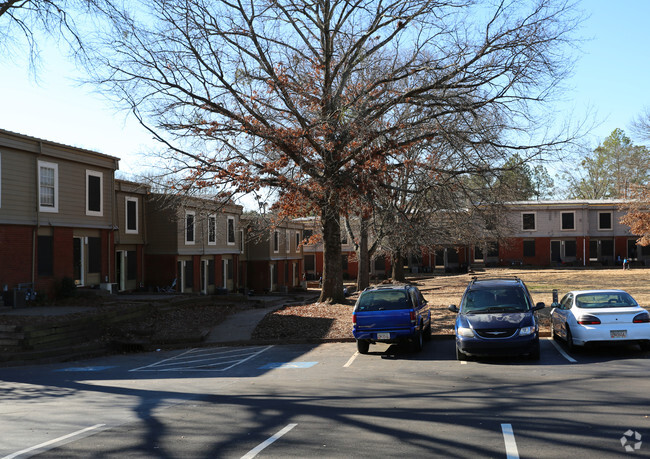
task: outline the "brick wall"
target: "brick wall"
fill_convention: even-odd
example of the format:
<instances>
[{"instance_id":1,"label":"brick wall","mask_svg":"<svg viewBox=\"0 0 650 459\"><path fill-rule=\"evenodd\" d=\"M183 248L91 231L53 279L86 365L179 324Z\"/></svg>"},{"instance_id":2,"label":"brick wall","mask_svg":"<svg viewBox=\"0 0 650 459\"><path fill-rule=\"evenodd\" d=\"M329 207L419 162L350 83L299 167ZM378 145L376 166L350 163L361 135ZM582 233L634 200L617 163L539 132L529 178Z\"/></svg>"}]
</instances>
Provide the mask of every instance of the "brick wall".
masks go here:
<instances>
[{"instance_id":1,"label":"brick wall","mask_svg":"<svg viewBox=\"0 0 650 459\"><path fill-rule=\"evenodd\" d=\"M15 287L17 283L31 282L32 270L32 255L33 227L18 225L4 225L0 227L0 290L6 285L11 289Z\"/></svg>"}]
</instances>

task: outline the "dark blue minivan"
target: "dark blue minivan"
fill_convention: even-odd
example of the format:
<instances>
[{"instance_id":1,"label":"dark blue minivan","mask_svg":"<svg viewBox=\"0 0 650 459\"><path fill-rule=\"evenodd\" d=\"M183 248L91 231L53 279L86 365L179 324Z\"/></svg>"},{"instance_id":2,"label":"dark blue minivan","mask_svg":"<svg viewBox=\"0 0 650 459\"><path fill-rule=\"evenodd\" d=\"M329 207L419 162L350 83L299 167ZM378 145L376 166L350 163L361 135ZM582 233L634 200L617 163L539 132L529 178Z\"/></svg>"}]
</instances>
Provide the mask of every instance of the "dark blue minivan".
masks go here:
<instances>
[{"instance_id":1,"label":"dark blue minivan","mask_svg":"<svg viewBox=\"0 0 650 459\"><path fill-rule=\"evenodd\" d=\"M451 311L458 313L455 324L456 356L458 360L466 360L468 356L528 355L532 360L538 360L540 355L539 338L539 327L535 312L545 307L544 303L534 304L530 294L523 281L517 278L479 279L475 277L466 288L459 307L455 305L448 306Z\"/></svg>"}]
</instances>

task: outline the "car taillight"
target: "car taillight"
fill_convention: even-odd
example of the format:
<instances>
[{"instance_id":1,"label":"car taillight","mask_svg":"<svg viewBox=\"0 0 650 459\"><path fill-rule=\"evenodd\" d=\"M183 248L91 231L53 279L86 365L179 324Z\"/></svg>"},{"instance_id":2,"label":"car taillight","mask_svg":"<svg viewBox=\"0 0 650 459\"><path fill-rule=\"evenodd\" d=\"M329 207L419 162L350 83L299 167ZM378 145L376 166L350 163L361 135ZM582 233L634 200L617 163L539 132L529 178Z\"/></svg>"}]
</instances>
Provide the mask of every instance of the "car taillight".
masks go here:
<instances>
[{"instance_id":1,"label":"car taillight","mask_svg":"<svg viewBox=\"0 0 650 459\"><path fill-rule=\"evenodd\" d=\"M352 320L353 324L356 324L357 322L357 318L356 314L353 314Z\"/></svg>"},{"instance_id":2,"label":"car taillight","mask_svg":"<svg viewBox=\"0 0 650 459\"><path fill-rule=\"evenodd\" d=\"M634 323L649 323L650 321L650 315L646 312L638 314L634 317L633 322Z\"/></svg>"},{"instance_id":3,"label":"car taillight","mask_svg":"<svg viewBox=\"0 0 650 459\"><path fill-rule=\"evenodd\" d=\"M601 324L601 322L599 318L591 315L585 315L578 318L578 323L582 325L592 325Z\"/></svg>"},{"instance_id":4,"label":"car taillight","mask_svg":"<svg viewBox=\"0 0 650 459\"><path fill-rule=\"evenodd\" d=\"M415 311L411 310L410 313L410 319L413 325L414 324L416 323L416 318Z\"/></svg>"}]
</instances>

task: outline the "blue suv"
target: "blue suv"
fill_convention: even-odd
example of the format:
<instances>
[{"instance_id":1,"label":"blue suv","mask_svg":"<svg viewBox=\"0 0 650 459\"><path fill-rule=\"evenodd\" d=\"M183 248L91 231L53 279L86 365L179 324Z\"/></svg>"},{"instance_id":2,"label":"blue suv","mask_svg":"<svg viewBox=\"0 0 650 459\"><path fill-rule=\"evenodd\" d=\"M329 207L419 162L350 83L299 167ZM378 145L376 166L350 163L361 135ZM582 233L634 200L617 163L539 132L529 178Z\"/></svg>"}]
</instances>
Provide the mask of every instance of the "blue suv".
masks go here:
<instances>
[{"instance_id":1,"label":"blue suv","mask_svg":"<svg viewBox=\"0 0 650 459\"><path fill-rule=\"evenodd\" d=\"M459 308L455 305L448 306L451 311L458 313L455 324L456 356L458 360L466 360L468 356L528 355L532 360L538 360L540 356L539 337L539 327L535 312L545 307L544 303L534 304L530 294L523 281L517 278L503 279L479 279L475 277L465 290Z\"/></svg>"}]
</instances>

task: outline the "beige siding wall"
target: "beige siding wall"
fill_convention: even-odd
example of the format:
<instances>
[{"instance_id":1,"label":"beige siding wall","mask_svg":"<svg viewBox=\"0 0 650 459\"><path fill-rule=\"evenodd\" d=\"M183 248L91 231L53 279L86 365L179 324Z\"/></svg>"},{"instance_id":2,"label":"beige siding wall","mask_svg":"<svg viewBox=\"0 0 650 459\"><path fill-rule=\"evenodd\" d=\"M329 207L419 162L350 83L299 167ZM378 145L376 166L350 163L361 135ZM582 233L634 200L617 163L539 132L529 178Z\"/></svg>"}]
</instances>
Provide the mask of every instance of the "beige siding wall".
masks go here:
<instances>
[{"instance_id":1,"label":"beige siding wall","mask_svg":"<svg viewBox=\"0 0 650 459\"><path fill-rule=\"evenodd\" d=\"M178 223L175 215L175 211L165 204L155 199L148 199L145 205L146 235L147 241L146 252L152 254L172 254L177 253L178 247Z\"/></svg>"},{"instance_id":2,"label":"beige siding wall","mask_svg":"<svg viewBox=\"0 0 650 459\"><path fill-rule=\"evenodd\" d=\"M2 201L0 205L0 223L19 224L36 224L58 226L108 228L112 226L113 174L117 164L117 159L108 156L73 148L56 145L32 139L0 132L0 140ZM39 196L39 188L38 179L39 161L55 164L57 168L58 191L57 212L38 212ZM88 170L100 173L102 177L102 216L86 215L86 178Z\"/></svg>"}]
</instances>

